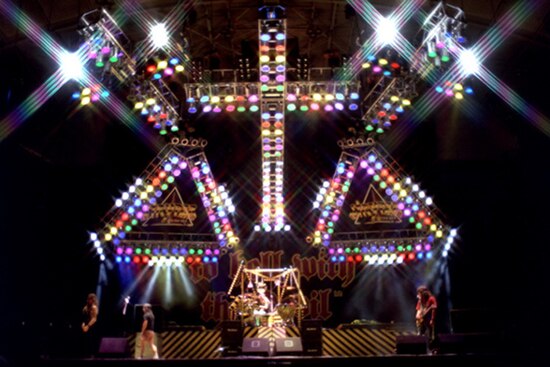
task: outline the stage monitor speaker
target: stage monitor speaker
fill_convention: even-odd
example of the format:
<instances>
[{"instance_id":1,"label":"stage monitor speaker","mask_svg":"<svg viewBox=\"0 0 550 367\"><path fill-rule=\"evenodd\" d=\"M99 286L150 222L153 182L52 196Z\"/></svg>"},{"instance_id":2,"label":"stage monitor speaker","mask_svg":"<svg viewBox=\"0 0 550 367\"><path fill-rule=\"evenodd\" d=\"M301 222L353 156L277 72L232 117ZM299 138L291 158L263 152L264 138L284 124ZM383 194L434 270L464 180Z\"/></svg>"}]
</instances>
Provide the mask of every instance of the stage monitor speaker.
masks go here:
<instances>
[{"instance_id":1,"label":"stage monitor speaker","mask_svg":"<svg viewBox=\"0 0 550 367\"><path fill-rule=\"evenodd\" d=\"M275 351L276 355L299 355L302 353L303 349L302 345L301 338L297 337L287 337L285 338L279 338L275 339Z\"/></svg>"},{"instance_id":2,"label":"stage monitor speaker","mask_svg":"<svg viewBox=\"0 0 550 367\"><path fill-rule=\"evenodd\" d=\"M307 320L301 320L301 336L303 341L307 341L320 340L322 339L322 320L318 319L311 319Z\"/></svg>"},{"instance_id":3,"label":"stage monitor speaker","mask_svg":"<svg viewBox=\"0 0 550 367\"><path fill-rule=\"evenodd\" d=\"M242 345L242 355L252 355L269 356L270 352L269 338L244 338Z\"/></svg>"},{"instance_id":4,"label":"stage monitor speaker","mask_svg":"<svg viewBox=\"0 0 550 367\"><path fill-rule=\"evenodd\" d=\"M303 355L308 356L319 356L323 354L323 349L321 340L317 341L313 341L315 342L307 341L302 341Z\"/></svg>"},{"instance_id":5,"label":"stage monitor speaker","mask_svg":"<svg viewBox=\"0 0 550 367\"><path fill-rule=\"evenodd\" d=\"M130 356L130 350L127 338L121 337L102 337L99 348L98 355L102 357L110 357L112 358L117 357L124 358Z\"/></svg>"},{"instance_id":6,"label":"stage monitor speaker","mask_svg":"<svg viewBox=\"0 0 550 367\"><path fill-rule=\"evenodd\" d=\"M237 320L226 320L221 323L221 340L222 346L240 346L242 342L243 334L243 330L242 326L241 321Z\"/></svg>"},{"instance_id":7,"label":"stage monitor speaker","mask_svg":"<svg viewBox=\"0 0 550 367\"><path fill-rule=\"evenodd\" d=\"M232 346L224 346L222 350L222 356L225 357L235 357L241 355L241 346L239 345L238 347Z\"/></svg>"},{"instance_id":8,"label":"stage monitor speaker","mask_svg":"<svg viewBox=\"0 0 550 367\"><path fill-rule=\"evenodd\" d=\"M396 337L396 354L427 354L428 350L428 339L426 336L408 335L400 335Z\"/></svg>"}]
</instances>

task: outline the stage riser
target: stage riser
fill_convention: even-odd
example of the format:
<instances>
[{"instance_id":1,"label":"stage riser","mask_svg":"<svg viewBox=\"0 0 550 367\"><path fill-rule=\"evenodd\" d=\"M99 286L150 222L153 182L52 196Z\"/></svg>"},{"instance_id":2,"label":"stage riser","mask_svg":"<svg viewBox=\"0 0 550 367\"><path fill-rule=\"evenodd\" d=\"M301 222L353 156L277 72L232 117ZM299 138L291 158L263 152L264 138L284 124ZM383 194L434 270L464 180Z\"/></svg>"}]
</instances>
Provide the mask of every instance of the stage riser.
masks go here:
<instances>
[{"instance_id":1,"label":"stage riser","mask_svg":"<svg viewBox=\"0 0 550 367\"><path fill-rule=\"evenodd\" d=\"M398 333L392 330L360 328L337 330L324 329L322 334L323 338L323 355L330 356L377 356L395 354L396 346L396 337Z\"/></svg>"},{"instance_id":2,"label":"stage riser","mask_svg":"<svg viewBox=\"0 0 550 367\"><path fill-rule=\"evenodd\" d=\"M394 330L361 328L351 329L322 329L322 355L327 356L381 356L396 354L396 335L412 335L412 332L399 332ZM223 357L220 349L221 345L221 330L205 330L203 331L170 331L159 333L160 353L163 359L217 359ZM256 328L244 327L243 332L243 338L271 338L300 337L300 332L297 327L286 328ZM135 335L129 337L129 345L133 355L135 351Z\"/></svg>"}]
</instances>

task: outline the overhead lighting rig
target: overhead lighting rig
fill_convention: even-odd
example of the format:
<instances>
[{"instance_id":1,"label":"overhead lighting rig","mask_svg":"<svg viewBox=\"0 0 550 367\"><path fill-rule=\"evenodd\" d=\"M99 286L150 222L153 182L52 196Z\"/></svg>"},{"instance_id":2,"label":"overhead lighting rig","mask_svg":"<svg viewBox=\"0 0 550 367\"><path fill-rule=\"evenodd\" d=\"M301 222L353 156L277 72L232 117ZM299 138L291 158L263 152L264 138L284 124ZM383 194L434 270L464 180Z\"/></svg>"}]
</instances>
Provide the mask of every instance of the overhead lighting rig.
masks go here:
<instances>
[{"instance_id":1,"label":"overhead lighting rig","mask_svg":"<svg viewBox=\"0 0 550 367\"><path fill-rule=\"evenodd\" d=\"M198 112L206 113L211 112L218 113L223 111L228 112L246 112L244 111L257 112L259 109L259 95L260 85L256 83L229 82L227 83L189 83L184 85L185 95L186 93L187 113L194 114Z\"/></svg>"},{"instance_id":2,"label":"overhead lighting rig","mask_svg":"<svg viewBox=\"0 0 550 367\"><path fill-rule=\"evenodd\" d=\"M330 81L297 81L286 83L286 107L287 111L293 111L297 110L305 112L309 110L315 111L322 110L329 112L334 111L341 111L345 110L354 111L358 110L360 101L359 91L360 85L357 81L344 82Z\"/></svg>"},{"instance_id":3,"label":"overhead lighting rig","mask_svg":"<svg viewBox=\"0 0 550 367\"><path fill-rule=\"evenodd\" d=\"M394 78L384 84L385 79L380 79L379 81L364 98L362 103L367 108L362 118L365 124L365 130L368 135L376 135L381 134L388 130L397 121L399 117L411 104L411 100L417 96L416 89L416 83L417 81L416 74L409 74Z\"/></svg>"},{"instance_id":4,"label":"overhead lighting rig","mask_svg":"<svg viewBox=\"0 0 550 367\"><path fill-rule=\"evenodd\" d=\"M136 71L136 63L126 50L130 45L130 41L125 35L115 21L105 9L91 11L85 14L80 19L81 22L79 31L80 35L86 39L87 51L84 64L89 66L87 70L101 85L93 83L89 80L84 80L85 85L81 88L81 104L85 104L96 101L109 96L109 92L104 87L111 87L113 82L113 76L119 83L123 84L132 79ZM72 98L78 97L75 93Z\"/></svg>"},{"instance_id":5,"label":"overhead lighting rig","mask_svg":"<svg viewBox=\"0 0 550 367\"><path fill-rule=\"evenodd\" d=\"M463 53L466 40L463 32L466 27L465 14L461 8L448 4L441 0L428 15L422 25L422 29L424 34L421 46L421 56L414 66L421 75L425 76L435 71L440 79L434 86L436 92L460 100L467 95L473 94L473 90L467 80L462 76L458 76L458 72L452 72L441 80L441 76L450 70L452 66L463 62L460 59Z\"/></svg>"},{"instance_id":6,"label":"overhead lighting rig","mask_svg":"<svg viewBox=\"0 0 550 367\"><path fill-rule=\"evenodd\" d=\"M284 197L283 189L284 177L284 145L285 117L284 100L286 76L286 21L283 17L284 9L280 7L268 8L264 9L264 19L260 19L258 23L259 41L259 67L260 95L262 163L262 190L261 219L255 229L259 228L266 232L288 230L291 228L285 222Z\"/></svg>"},{"instance_id":7,"label":"overhead lighting rig","mask_svg":"<svg viewBox=\"0 0 550 367\"><path fill-rule=\"evenodd\" d=\"M203 148L207 145L206 140L184 139L180 142L177 138L173 138L171 143L164 148L144 171L116 200L110 211L103 219L103 228L99 231L90 234L90 238L100 259L114 258L116 262L158 265L184 260L188 264L215 262L221 253L239 244L240 240L235 234L230 218L235 208L224 185L218 184L213 176ZM140 225L169 193L169 189L176 185L176 180L183 176L194 181L214 234L188 233L183 232L178 234L164 232L160 235L136 232Z\"/></svg>"},{"instance_id":8,"label":"overhead lighting rig","mask_svg":"<svg viewBox=\"0 0 550 367\"><path fill-rule=\"evenodd\" d=\"M87 63L90 64L89 71L100 84L86 85L82 88L81 92L73 94L73 98L81 98L81 105L97 101L108 96L109 92L106 87L111 86L114 78L121 84L130 86L129 100L134 104L134 108L162 135L179 130L180 114L180 102L168 86L166 80L184 71L183 57L171 57L160 52L142 68L138 68L139 63L130 54L131 43L114 19L104 8L87 13L81 17L82 26L79 33L85 38L88 46Z\"/></svg>"},{"instance_id":9,"label":"overhead lighting rig","mask_svg":"<svg viewBox=\"0 0 550 367\"><path fill-rule=\"evenodd\" d=\"M454 54L457 54L457 45L465 43L465 38L462 33L466 26L464 11L458 7L448 4L444 1L440 1L426 18L422 26L424 33L422 44L425 48L425 58L438 67L443 67L449 64Z\"/></svg>"},{"instance_id":10,"label":"overhead lighting rig","mask_svg":"<svg viewBox=\"0 0 550 367\"><path fill-rule=\"evenodd\" d=\"M420 186L404 173L403 169L372 139L357 138L338 141L343 150L331 180L324 182L313 204L313 208L319 211L319 216L314 233L307 238L315 246L324 246L332 261L340 262L345 261L366 261L379 260L383 263L403 262L406 256L409 260L417 258L419 253L431 252L431 247L436 246L441 249L443 256L446 256L457 232L444 225L437 214L438 210L434 206L433 201ZM333 241L337 223L342 213L342 208L356 173L364 169L367 175L371 177L373 185L377 186L388 198L401 218L409 224L418 234L415 241L423 245L412 252L398 247L372 249L372 240L366 239L361 242L360 250L351 250L357 253L350 258L346 253L350 251L338 241ZM363 251L364 244L371 244L371 249ZM445 240L445 244L439 245Z\"/></svg>"}]
</instances>

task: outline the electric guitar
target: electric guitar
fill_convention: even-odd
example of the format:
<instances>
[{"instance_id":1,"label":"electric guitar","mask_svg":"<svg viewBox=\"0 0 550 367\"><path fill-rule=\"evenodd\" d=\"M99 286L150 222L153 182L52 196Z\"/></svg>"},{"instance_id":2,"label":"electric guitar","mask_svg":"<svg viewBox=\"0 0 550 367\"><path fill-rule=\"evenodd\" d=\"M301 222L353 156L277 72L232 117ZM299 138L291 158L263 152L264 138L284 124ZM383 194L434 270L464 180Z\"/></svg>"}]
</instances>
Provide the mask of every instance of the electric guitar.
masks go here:
<instances>
[{"instance_id":1,"label":"electric guitar","mask_svg":"<svg viewBox=\"0 0 550 367\"><path fill-rule=\"evenodd\" d=\"M433 304L425 308L423 307L421 307L416 313L416 324L418 328L424 321L426 315L433 309L436 308Z\"/></svg>"}]
</instances>

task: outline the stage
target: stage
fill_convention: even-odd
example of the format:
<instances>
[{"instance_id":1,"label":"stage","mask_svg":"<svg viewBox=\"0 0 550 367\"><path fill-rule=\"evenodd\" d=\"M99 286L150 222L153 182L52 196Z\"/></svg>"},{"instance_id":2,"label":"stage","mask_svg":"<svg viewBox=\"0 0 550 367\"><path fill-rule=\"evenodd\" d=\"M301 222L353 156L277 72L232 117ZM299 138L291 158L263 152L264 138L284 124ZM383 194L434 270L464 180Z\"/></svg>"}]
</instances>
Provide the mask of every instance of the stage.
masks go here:
<instances>
[{"instance_id":1,"label":"stage","mask_svg":"<svg viewBox=\"0 0 550 367\"><path fill-rule=\"evenodd\" d=\"M428 347L427 340L400 325L359 325L345 324L335 328L324 328L315 320L308 320L300 327L277 328L273 327L247 327L233 321L223 323L217 328L209 330L199 327L186 327L157 333L156 341L160 352L160 359L152 359L147 349L143 359L139 358L139 338L137 333L123 337L103 337L98 355L88 358L68 357L62 353L41 355L38 359L29 355L6 366L41 366L45 367L86 366L219 366L227 367L266 366L333 366L343 363L356 365L385 366L544 366L546 358L538 354L528 353L494 334L486 333L440 334L434 348Z\"/></svg>"},{"instance_id":2,"label":"stage","mask_svg":"<svg viewBox=\"0 0 550 367\"><path fill-rule=\"evenodd\" d=\"M45 367L112 366L168 366L205 367L209 366L216 367L222 367L272 366L332 366L344 364L370 366L374 367L381 366L403 367L408 366L444 366L448 367L461 366L482 366L486 367L497 366L546 366L547 362L539 356L512 354L491 354L451 354L429 355L403 355L338 357L322 356L279 356L269 357L249 356L227 357L216 359L162 359L158 360L148 359L138 360L131 358L105 358L83 359L48 359L40 361L39 366Z\"/></svg>"}]
</instances>

